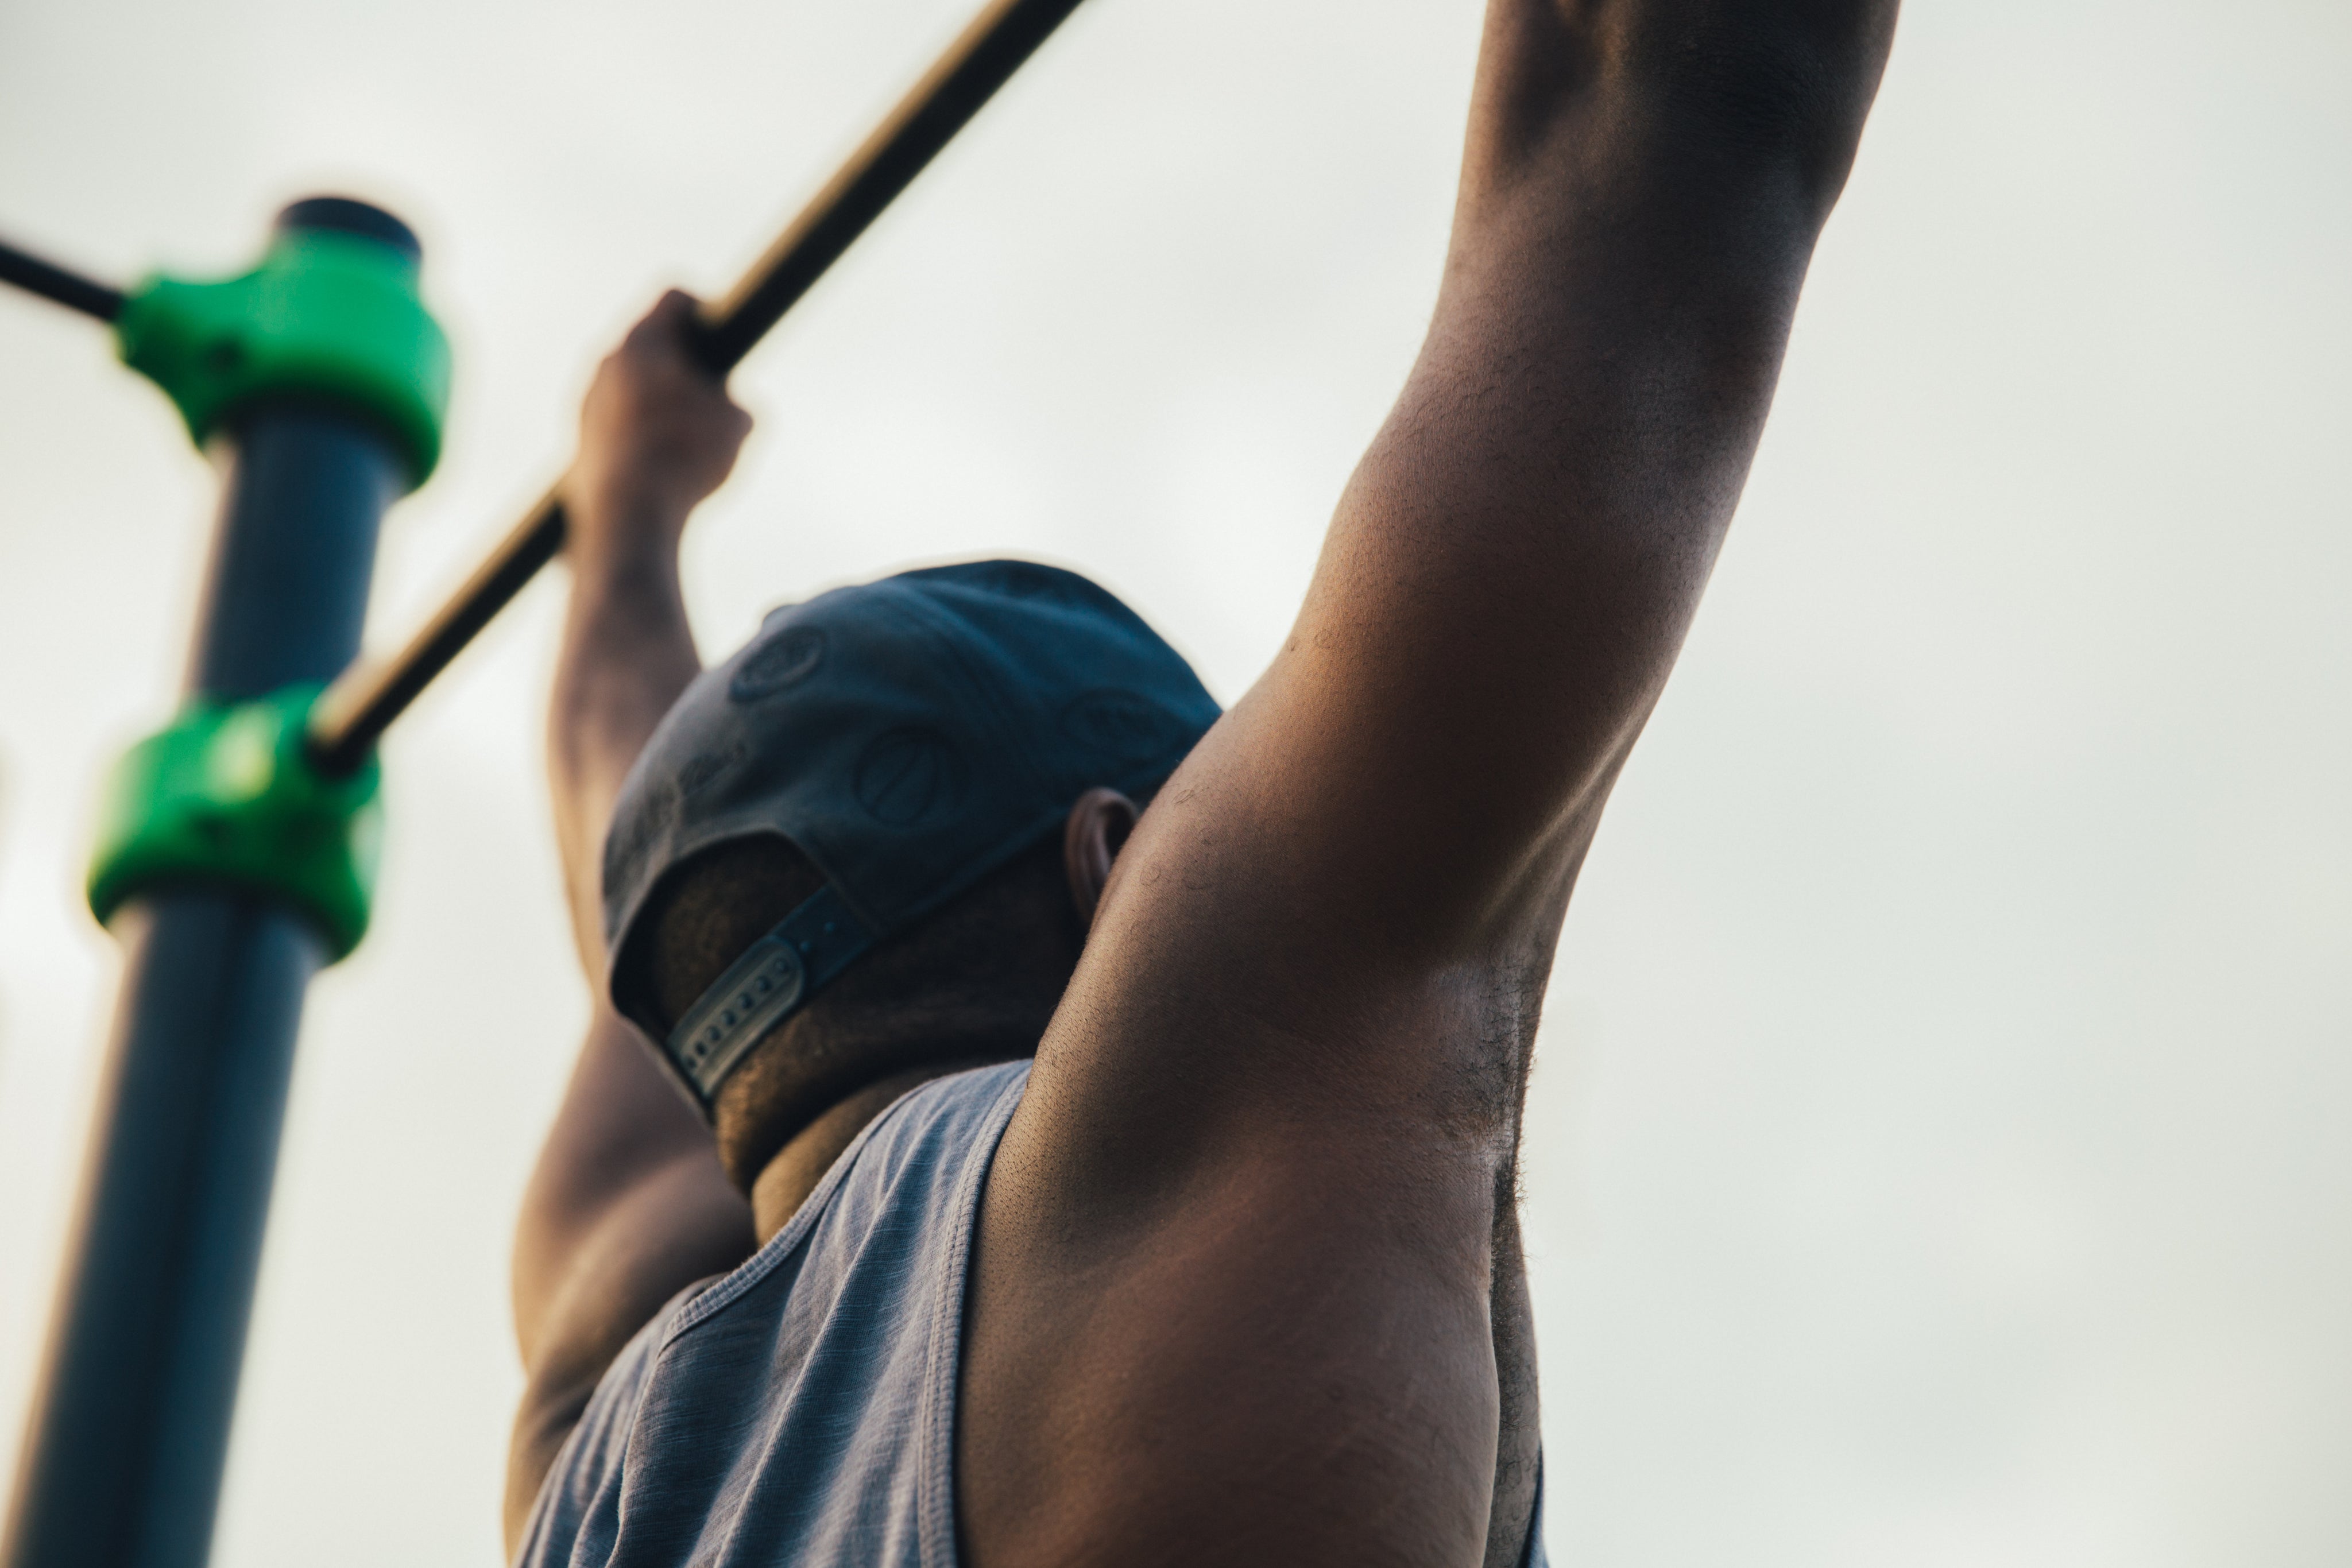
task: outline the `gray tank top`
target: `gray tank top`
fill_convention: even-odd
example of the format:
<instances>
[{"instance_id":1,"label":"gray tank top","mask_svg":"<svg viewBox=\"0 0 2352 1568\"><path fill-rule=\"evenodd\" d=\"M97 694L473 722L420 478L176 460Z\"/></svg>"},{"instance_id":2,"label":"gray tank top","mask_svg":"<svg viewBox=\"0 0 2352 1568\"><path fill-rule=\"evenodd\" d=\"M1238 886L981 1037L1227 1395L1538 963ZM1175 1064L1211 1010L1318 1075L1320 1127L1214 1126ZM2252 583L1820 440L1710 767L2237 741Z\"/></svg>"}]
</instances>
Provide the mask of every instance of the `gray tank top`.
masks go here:
<instances>
[{"instance_id":1,"label":"gray tank top","mask_svg":"<svg viewBox=\"0 0 2352 1568\"><path fill-rule=\"evenodd\" d=\"M951 1442L966 1267L982 1184L1028 1077L1021 1061L934 1081L904 1096L860 1134L785 1228L733 1273L680 1294L630 1342L603 1379L541 1489L517 1563L527 1568L956 1568ZM1539 1506L1528 1568L1543 1568Z\"/></svg>"}]
</instances>

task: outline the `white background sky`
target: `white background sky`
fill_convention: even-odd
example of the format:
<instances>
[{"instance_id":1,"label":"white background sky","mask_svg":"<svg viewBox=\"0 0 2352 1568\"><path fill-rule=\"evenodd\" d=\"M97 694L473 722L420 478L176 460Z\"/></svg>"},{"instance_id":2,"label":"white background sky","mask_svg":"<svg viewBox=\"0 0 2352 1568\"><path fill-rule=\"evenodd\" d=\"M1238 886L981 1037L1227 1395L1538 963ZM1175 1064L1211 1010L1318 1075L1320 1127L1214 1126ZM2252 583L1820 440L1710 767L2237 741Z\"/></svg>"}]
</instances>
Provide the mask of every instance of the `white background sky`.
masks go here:
<instances>
[{"instance_id":1,"label":"white background sky","mask_svg":"<svg viewBox=\"0 0 2352 1568\"><path fill-rule=\"evenodd\" d=\"M1621 788L1571 915L1543 1036L1527 1155L1557 1557L1612 1567L2338 1568L2352 1558L2352 664L2344 470L2352 346L2352 10L2336 0L1913 0L1853 186L1822 246L1755 479L1681 670ZM1001 550L1076 564L1129 597L1232 698L1277 646L1338 488L1403 375L1433 296L1477 26L1476 0L1097 0L737 380L761 429L689 543L691 603L709 653L740 642L769 604L908 562ZM381 199L417 223L461 368L445 471L390 520L375 601L378 642L408 626L557 469L593 359L664 282L717 290L959 23L963 0L362 3L0 0L0 231L107 275L240 266L281 200L327 187ZM562 934L536 750L556 592L540 586L397 732L388 749L392 834L375 935L312 992L223 1519L225 1564L489 1564L513 1361L503 1307L506 1235L585 1008ZM117 961L78 903L94 784L115 751L170 710L213 498L165 404L75 318L0 298L0 1460L30 1389Z\"/></svg>"}]
</instances>

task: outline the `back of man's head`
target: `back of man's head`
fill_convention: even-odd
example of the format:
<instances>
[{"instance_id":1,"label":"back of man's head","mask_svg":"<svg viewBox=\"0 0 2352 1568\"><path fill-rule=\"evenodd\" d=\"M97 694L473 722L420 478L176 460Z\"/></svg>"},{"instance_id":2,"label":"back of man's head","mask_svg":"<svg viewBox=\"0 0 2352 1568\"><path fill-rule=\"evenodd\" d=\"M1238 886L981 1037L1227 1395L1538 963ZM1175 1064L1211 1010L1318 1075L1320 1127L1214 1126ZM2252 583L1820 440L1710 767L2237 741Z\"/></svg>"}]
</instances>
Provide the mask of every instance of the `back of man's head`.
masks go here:
<instances>
[{"instance_id":1,"label":"back of man's head","mask_svg":"<svg viewBox=\"0 0 2352 1568\"><path fill-rule=\"evenodd\" d=\"M776 611L748 646L697 679L656 731L625 786L606 845L604 890L614 1004L656 1043L673 1077L707 1114L785 1073L794 1100L823 1094L827 1043L888 1034L1001 1035L1042 1030L1084 938L1084 921L1066 890L1061 831L1075 802L1094 789L1146 800L1214 720L1219 709L1181 658L1117 598L1078 575L1029 562L991 561L906 573ZM802 1047L786 1064L772 1043L790 1034ZM863 1060L842 1070L869 1075L883 1064Z\"/></svg>"}]
</instances>

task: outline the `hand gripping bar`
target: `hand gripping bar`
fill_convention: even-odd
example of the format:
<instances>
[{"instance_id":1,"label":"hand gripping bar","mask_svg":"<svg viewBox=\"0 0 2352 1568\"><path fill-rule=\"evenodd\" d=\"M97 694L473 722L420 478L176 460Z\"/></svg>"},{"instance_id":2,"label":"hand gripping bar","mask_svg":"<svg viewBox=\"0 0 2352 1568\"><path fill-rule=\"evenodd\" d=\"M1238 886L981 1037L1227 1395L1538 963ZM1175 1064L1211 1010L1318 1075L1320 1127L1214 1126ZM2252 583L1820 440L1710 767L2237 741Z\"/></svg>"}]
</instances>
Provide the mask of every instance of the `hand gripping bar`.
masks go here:
<instances>
[{"instance_id":1,"label":"hand gripping bar","mask_svg":"<svg viewBox=\"0 0 2352 1568\"><path fill-rule=\"evenodd\" d=\"M698 355L714 374L723 379L832 266L1077 6L1081 0L991 0L943 56L898 103L732 290L705 312ZM315 761L330 777L352 773L362 764L383 732L470 642L563 547L565 520L559 490L551 487L445 605L394 655L378 663L356 665L331 685L313 710L310 737Z\"/></svg>"}]
</instances>

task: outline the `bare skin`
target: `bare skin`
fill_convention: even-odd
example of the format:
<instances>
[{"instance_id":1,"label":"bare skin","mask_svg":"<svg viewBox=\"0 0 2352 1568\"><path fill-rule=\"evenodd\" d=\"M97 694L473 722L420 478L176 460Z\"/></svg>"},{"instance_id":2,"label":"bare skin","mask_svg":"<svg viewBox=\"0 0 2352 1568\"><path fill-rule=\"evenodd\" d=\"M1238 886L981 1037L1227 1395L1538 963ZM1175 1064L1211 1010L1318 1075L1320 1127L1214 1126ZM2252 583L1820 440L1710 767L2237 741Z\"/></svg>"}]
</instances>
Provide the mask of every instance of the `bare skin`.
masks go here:
<instances>
[{"instance_id":1,"label":"bare skin","mask_svg":"<svg viewBox=\"0 0 2352 1568\"><path fill-rule=\"evenodd\" d=\"M857 1129L913 1082L1041 1044L984 1195L966 1322L956 1470L961 1551L978 1568L1154 1563L1512 1564L1522 1556L1537 1484L1534 1360L1512 1197L1528 1054L1566 904L1611 788L1664 684L1746 479L1812 246L1843 185L1893 35L1895 0L1491 0L1452 252L1429 340L1397 407L1339 503L1307 601L1283 653L1141 814L1099 791L1075 804L1051 888L1001 892L1019 917L943 927L899 954L896 1015L851 975L774 1036L720 1102L715 1139L663 1082L627 1025L600 1010L527 1202L516 1253L517 1323L530 1379L509 1473L510 1542L563 1434L619 1345L680 1287L732 1266L784 1221ZM601 977L596 852L621 776L698 664L677 591L675 545L691 507L725 477L746 422L678 352L673 298L607 363L589 398L572 486L573 598L551 722L551 773L583 967ZM908 998L923 966L1002 930L1027 955L996 993L958 977ZM669 966L659 988L689 998L725 958ZM749 937L783 886L740 896Z\"/></svg>"}]
</instances>

